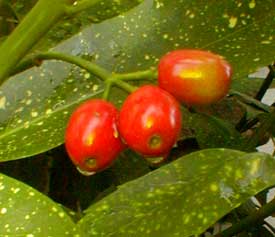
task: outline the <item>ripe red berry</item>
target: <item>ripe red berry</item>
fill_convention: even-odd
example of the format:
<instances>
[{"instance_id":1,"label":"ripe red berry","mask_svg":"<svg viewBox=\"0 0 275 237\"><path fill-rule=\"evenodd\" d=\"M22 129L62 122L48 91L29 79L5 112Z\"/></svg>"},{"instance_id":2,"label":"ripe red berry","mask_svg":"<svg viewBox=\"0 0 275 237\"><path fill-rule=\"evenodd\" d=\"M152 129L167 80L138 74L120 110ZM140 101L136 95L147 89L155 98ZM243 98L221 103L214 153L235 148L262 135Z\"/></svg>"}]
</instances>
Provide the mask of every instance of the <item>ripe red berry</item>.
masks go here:
<instances>
[{"instance_id":1,"label":"ripe red berry","mask_svg":"<svg viewBox=\"0 0 275 237\"><path fill-rule=\"evenodd\" d=\"M110 103L104 100L98 99L90 100L79 106L72 115L67 126L65 137L65 147L73 163L77 166L79 170L88 175L107 168L121 151L123 150L124 146L119 136L117 128L118 110Z\"/></svg>"},{"instance_id":2,"label":"ripe red berry","mask_svg":"<svg viewBox=\"0 0 275 237\"><path fill-rule=\"evenodd\" d=\"M145 156L160 156L167 155L177 139L181 128L181 113L179 104L174 97L167 92L156 86L148 85L140 88L128 96L122 106L119 118L119 128L120 134L129 147L141 154Z\"/></svg>"},{"instance_id":3,"label":"ripe red berry","mask_svg":"<svg viewBox=\"0 0 275 237\"><path fill-rule=\"evenodd\" d=\"M158 80L159 86L172 94L180 101L188 105L201 105L210 104L216 102L225 96L228 92L230 85L232 73L231 65L220 56L206 51L186 49L184 50L177 50L169 53L161 58L158 68Z\"/></svg>"}]
</instances>

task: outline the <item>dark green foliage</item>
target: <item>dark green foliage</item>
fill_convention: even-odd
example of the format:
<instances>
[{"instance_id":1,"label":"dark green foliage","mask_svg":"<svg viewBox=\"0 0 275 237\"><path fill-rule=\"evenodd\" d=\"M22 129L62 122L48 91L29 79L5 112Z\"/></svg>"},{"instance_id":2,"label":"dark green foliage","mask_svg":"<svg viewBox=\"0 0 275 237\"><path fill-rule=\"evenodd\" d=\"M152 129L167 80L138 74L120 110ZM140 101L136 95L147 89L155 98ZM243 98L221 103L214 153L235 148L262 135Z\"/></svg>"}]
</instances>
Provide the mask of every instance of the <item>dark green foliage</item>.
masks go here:
<instances>
[{"instance_id":1,"label":"dark green foliage","mask_svg":"<svg viewBox=\"0 0 275 237\"><path fill-rule=\"evenodd\" d=\"M183 128L178 147L174 148L167 162L160 168L152 167L137 154L127 149L109 169L92 177L81 177L76 171L62 148L46 153L64 143L64 131L70 115L79 104L91 98L101 97L104 90L104 83L98 78L77 66L59 61L44 61L41 66L31 68L8 79L0 86L0 153L1 171L22 180L45 194L40 193L25 184L0 174L0 227L2 236L51 236L55 237L64 236L86 237L91 236L130 236L167 237L174 236L187 237L200 234L231 211L264 189L263 200L266 196L267 188L275 184L275 162L272 156L260 153L244 153L255 151L257 146L264 143L275 134L273 108L252 99L257 93L264 79L248 78L249 74L275 60L275 0L262 1L246 0L242 1L136 0L109 1L102 0L92 7L71 17L62 18L33 49L32 53L50 48L54 51L79 56L97 64L112 72L129 73L157 66L159 58L169 51L181 48L198 48L210 50L223 56L233 65L234 74L231 96L209 107L183 108ZM0 0L0 43L10 34L36 1L18 0ZM128 93L114 87L109 98L119 107ZM76 225L64 210L72 214L74 220L82 218ZM268 234L262 226L253 232ZM192 141L193 146L184 148L185 141ZM202 150L185 156L179 155L198 149ZM67 208L53 202L46 195L66 206ZM76 213L70 212L71 207ZM233 219L240 220L233 215Z\"/></svg>"}]
</instances>

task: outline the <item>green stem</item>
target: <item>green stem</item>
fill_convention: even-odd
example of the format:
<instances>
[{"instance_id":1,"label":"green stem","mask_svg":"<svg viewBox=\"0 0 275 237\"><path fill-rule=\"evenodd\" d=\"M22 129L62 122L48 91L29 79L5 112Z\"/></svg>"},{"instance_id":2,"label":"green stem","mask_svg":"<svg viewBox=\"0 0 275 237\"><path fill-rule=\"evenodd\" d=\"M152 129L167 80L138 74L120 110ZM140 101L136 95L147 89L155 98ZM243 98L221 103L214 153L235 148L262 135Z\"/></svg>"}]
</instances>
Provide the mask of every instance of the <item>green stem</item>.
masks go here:
<instances>
[{"instance_id":1,"label":"green stem","mask_svg":"<svg viewBox=\"0 0 275 237\"><path fill-rule=\"evenodd\" d=\"M102 0L83 0L81 1L76 1L73 5L69 6L66 7L66 14L68 15L72 15L77 13L83 10L87 9L91 7L97 3L101 1Z\"/></svg>"},{"instance_id":2,"label":"green stem","mask_svg":"<svg viewBox=\"0 0 275 237\"><path fill-rule=\"evenodd\" d=\"M40 66L42 62L41 61L46 59L48 60L55 59L65 61L71 63L88 70L88 71L97 76L98 76L104 80L108 77L110 77L110 73L106 70L97 65L92 63L89 61L79 58L81 57L69 55L57 52L42 52L44 53L39 53L31 56L21 61L15 68L10 75L14 75L30 68L34 66ZM157 72L151 69L147 70L129 73L121 74L116 73L111 75L113 79L129 81L134 80L157 80Z\"/></svg>"},{"instance_id":3,"label":"green stem","mask_svg":"<svg viewBox=\"0 0 275 237\"><path fill-rule=\"evenodd\" d=\"M108 100L110 92L112 85L113 84L109 81L106 81L105 84L106 86L103 94L102 99Z\"/></svg>"},{"instance_id":4,"label":"green stem","mask_svg":"<svg viewBox=\"0 0 275 237\"><path fill-rule=\"evenodd\" d=\"M140 80L145 79L143 80L157 79L157 72L153 70L146 70L144 71L139 71L131 73L119 74L114 74L112 77L119 80Z\"/></svg>"},{"instance_id":5,"label":"green stem","mask_svg":"<svg viewBox=\"0 0 275 237\"><path fill-rule=\"evenodd\" d=\"M105 82L105 89L102 98L106 100L108 100L110 92L112 86L115 85L120 88L124 90L129 93L131 93L137 89L137 87L135 87L126 82L123 81L118 79L111 76Z\"/></svg>"},{"instance_id":6,"label":"green stem","mask_svg":"<svg viewBox=\"0 0 275 237\"><path fill-rule=\"evenodd\" d=\"M134 86L133 86L128 83L118 79L114 78L112 78L112 77L107 80L113 85L115 85L120 88L124 90L129 93L135 92L134 91L138 88Z\"/></svg>"},{"instance_id":7,"label":"green stem","mask_svg":"<svg viewBox=\"0 0 275 237\"><path fill-rule=\"evenodd\" d=\"M66 7L72 0L39 0L37 3L29 13L16 28L8 38L1 44L0 49L0 83L4 81L9 75L18 62L25 56L37 41L65 14Z\"/></svg>"},{"instance_id":8,"label":"green stem","mask_svg":"<svg viewBox=\"0 0 275 237\"><path fill-rule=\"evenodd\" d=\"M11 72L9 75L10 77L22 72L35 66L40 66L42 63L41 59L38 59L36 54L35 56L31 55L33 56L26 56L23 60L19 62L16 66Z\"/></svg>"},{"instance_id":9,"label":"green stem","mask_svg":"<svg viewBox=\"0 0 275 237\"><path fill-rule=\"evenodd\" d=\"M21 62L18 66L13 73L15 73L21 71L27 67L35 65L40 65L42 60L59 60L74 64L80 67L85 69L92 74L102 79L102 80L106 80L112 75L108 71L97 65L93 63L78 56L75 56L58 52L47 52L43 53L39 53Z\"/></svg>"},{"instance_id":10,"label":"green stem","mask_svg":"<svg viewBox=\"0 0 275 237\"><path fill-rule=\"evenodd\" d=\"M102 80L106 80L112 75L108 71L101 67L89 61L78 56L68 55L70 54L65 54L57 52L45 52L47 53L42 53L37 55L37 59L42 59L40 60L47 59L52 59L61 60L69 63L74 64L80 67L85 69L92 74L102 79Z\"/></svg>"},{"instance_id":11,"label":"green stem","mask_svg":"<svg viewBox=\"0 0 275 237\"><path fill-rule=\"evenodd\" d=\"M58 52L46 52L44 53L40 53L32 56L25 60L23 60L13 72L13 74L21 71L31 66L38 65L42 64L42 60L59 60L67 62L78 66L82 68L87 70L87 71L105 81L106 87L102 98L107 100L109 96L111 88L114 85L130 93L137 89L137 87L133 86L126 82L127 80L131 81L132 80L144 80L155 79L157 76L156 72L152 70L148 70L122 74L112 74L103 68L87 60L83 59L78 56L69 55Z\"/></svg>"},{"instance_id":12,"label":"green stem","mask_svg":"<svg viewBox=\"0 0 275 237\"><path fill-rule=\"evenodd\" d=\"M157 74L155 71L151 70L146 70L144 71L139 71L131 73L119 74L112 74L112 76L107 80L106 81L106 87L103 95L102 98L107 100L109 96L111 87L114 85L128 92L129 93L131 93L137 89L137 87L135 87L124 81L139 80L144 80L155 79L157 78Z\"/></svg>"},{"instance_id":13,"label":"green stem","mask_svg":"<svg viewBox=\"0 0 275 237\"><path fill-rule=\"evenodd\" d=\"M265 205L261 208L250 215L243 219L239 222L235 224L231 227L225 230L219 234L214 236L218 237L230 237L235 235L245 230L249 230L251 227L252 226L258 225L263 223L265 218L269 216L275 212L275 199L273 199L273 200Z\"/></svg>"}]
</instances>

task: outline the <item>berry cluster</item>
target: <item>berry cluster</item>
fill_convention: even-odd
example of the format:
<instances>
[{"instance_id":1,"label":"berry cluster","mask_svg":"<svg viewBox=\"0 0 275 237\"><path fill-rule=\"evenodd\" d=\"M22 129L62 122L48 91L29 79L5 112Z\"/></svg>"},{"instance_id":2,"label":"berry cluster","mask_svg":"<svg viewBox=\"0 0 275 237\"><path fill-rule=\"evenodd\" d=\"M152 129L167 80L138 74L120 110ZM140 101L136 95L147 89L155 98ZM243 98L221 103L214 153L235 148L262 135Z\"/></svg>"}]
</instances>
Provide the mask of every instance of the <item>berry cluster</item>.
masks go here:
<instances>
[{"instance_id":1,"label":"berry cluster","mask_svg":"<svg viewBox=\"0 0 275 237\"><path fill-rule=\"evenodd\" d=\"M232 73L230 65L223 59L219 56L209 52L198 50L177 50L167 54L161 58L158 68L158 86L152 85L146 85L139 88L129 95L124 102L120 111L117 110L113 104L102 99L93 99L86 102L76 109L70 119L66 130L65 139L65 145L70 158L79 169L87 174L92 174L107 168L115 159L121 151L128 147L145 157L162 157L163 160L169 153L171 149L176 142L181 130L181 112L179 102L181 102L188 106L195 105L202 105L214 103L224 97L227 93L229 89Z\"/></svg>"}]
</instances>

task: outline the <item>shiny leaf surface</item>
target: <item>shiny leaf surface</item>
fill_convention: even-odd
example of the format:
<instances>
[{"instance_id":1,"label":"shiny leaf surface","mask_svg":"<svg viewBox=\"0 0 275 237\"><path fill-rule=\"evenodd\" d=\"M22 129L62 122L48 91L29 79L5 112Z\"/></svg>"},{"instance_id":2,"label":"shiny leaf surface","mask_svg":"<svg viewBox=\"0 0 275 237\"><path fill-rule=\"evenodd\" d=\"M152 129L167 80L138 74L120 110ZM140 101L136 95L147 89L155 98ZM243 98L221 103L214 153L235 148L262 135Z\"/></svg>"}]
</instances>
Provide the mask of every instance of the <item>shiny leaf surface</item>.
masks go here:
<instances>
[{"instance_id":1,"label":"shiny leaf surface","mask_svg":"<svg viewBox=\"0 0 275 237\"><path fill-rule=\"evenodd\" d=\"M187 155L140 178L122 185L116 191L92 206L87 210L86 215L77 225L89 236L125 236L129 237L138 236L150 237L157 236L178 236L187 237L200 234L219 219L253 195L274 184L275 180L274 167L275 169L275 160L271 156L260 153L253 153L247 154L239 151L223 149L211 149L204 150Z\"/></svg>"},{"instance_id":2,"label":"shiny leaf surface","mask_svg":"<svg viewBox=\"0 0 275 237\"><path fill-rule=\"evenodd\" d=\"M12 236L29 236L27 237L36 236L66 236L75 237L80 236L76 226L72 220L61 207L40 193L28 186L7 176L0 174L0 221L1 235L9 237Z\"/></svg>"}]
</instances>

